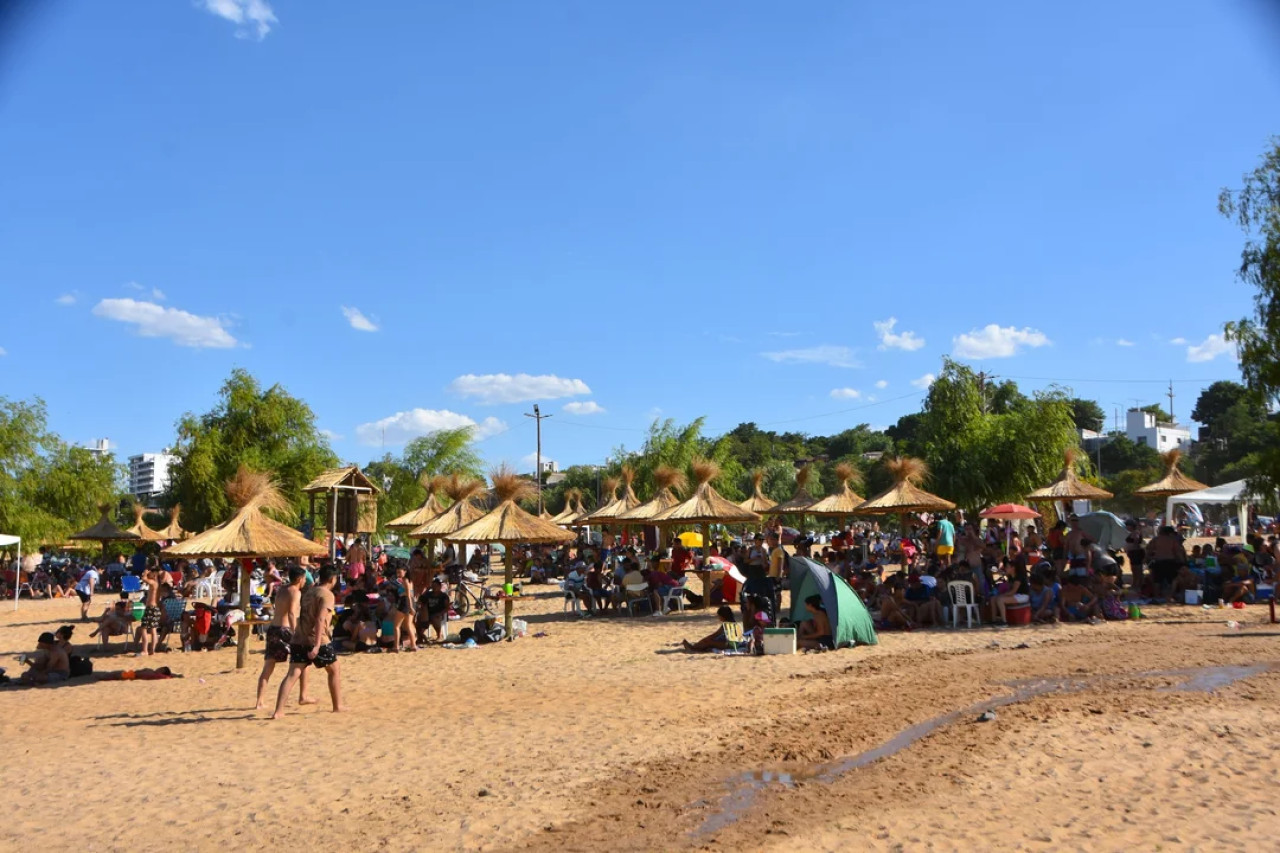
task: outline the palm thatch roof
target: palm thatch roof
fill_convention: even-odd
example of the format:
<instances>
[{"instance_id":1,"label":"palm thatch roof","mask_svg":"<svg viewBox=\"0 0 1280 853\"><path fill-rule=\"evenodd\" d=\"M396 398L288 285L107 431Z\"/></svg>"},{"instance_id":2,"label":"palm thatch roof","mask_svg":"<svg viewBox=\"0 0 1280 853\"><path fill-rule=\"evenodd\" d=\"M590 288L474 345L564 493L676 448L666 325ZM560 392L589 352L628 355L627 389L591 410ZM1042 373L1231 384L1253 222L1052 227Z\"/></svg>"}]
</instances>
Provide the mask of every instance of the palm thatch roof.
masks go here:
<instances>
[{"instance_id":1,"label":"palm thatch roof","mask_svg":"<svg viewBox=\"0 0 1280 853\"><path fill-rule=\"evenodd\" d=\"M765 473L761 470L754 470L752 476L754 489L752 497L738 504L741 508L760 514L765 513L777 506L776 502L764 495L762 491L762 483Z\"/></svg>"},{"instance_id":2,"label":"palm thatch roof","mask_svg":"<svg viewBox=\"0 0 1280 853\"><path fill-rule=\"evenodd\" d=\"M133 510L135 517L135 524L127 529L139 538L146 541L159 541L167 538L163 531L158 531L153 529L146 524L143 517L146 511L145 507L140 503L134 501Z\"/></svg>"},{"instance_id":3,"label":"palm thatch roof","mask_svg":"<svg viewBox=\"0 0 1280 853\"><path fill-rule=\"evenodd\" d=\"M386 529L394 531L410 531L423 525L440 515L445 509L436 496L438 492L442 491L448 480L444 474L421 478L422 485L426 488L427 496L423 504L417 508L394 519L385 525Z\"/></svg>"},{"instance_id":4,"label":"palm thatch roof","mask_svg":"<svg viewBox=\"0 0 1280 853\"><path fill-rule=\"evenodd\" d=\"M807 489L807 485L812 475L811 467L806 464L796 474L796 490L792 498L767 510L765 514L773 515L790 514L804 514L816 500Z\"/></svg>"},{"instance_id":5,"label":"palm thatch roof","mask_svg":"<svg viewBox=\"0 0 1280 853\"><path fill-rule=\"evenodd\" d=\"M620 513L614 517L616 521L627 524L651 524L653 517L680 503L677 493L683 491L687 482L683 473L666 465L660 465L655 470L654 475L656 490L654 497L648 501L630 510Z\"/></svg>"},{"instance_id":6,"label":"palm thatch roof","mask_svg":"<svg viewBox=\"0 0 1280 853\"><path fill-rule=\"evenodd\" d=\"M140 540L139 535L126 530L122 530L111 521L108 515L111 509L111 504L100 504L99 508L101 516L98 522L91 527L69 536L70 540L114 541L125 540Z\"/></svg>"},{"instance_id":7,"label":"palm thatch roof","mask_svg":"<svg viewBox=\"0 0 1280 853\"><path fill-rule=\"evenodd\" d=\"M409 531L408 535L420 538L430 538L451 539L454 532L481 517L485 514L485 510L472 500L485 487L482 481L455 473L450 475L442 487L443 491L453 502L450 507L429 521Z\"/></svg>"},{"instance_id":8,"label":"palm thatch roof","mask_svg":"<svg viewBox=\"0 0 1280 853\"><path fill-rule=\"evenodd\" d=\"M910 457L901 457L889 461L886 466L894 477L895 482L888 490L862 503L857 509L857 513L869 515L920 512L935 512L955 509L954 503L925 491L917 485L928 477L928 467L922 460Z\"/></svg>"},{"instance_id":9,"label":"palm thatch roof","mask_svg":"<svg viewBox=\"0 0 1280 853\"><path fill-rule=\"evenodd\" d=\"M575 506L575 502L580 502L581 491L575 487L570 487L564 491L565 505L561 512L554 515L552 519L556 524L567 525L577 518L580 513L579 507Z\"/></svg>"},{"instance_id":10,"label":"palm thatch roof","mask_svg":"<svg viewBox=\"0 0 1280 853\"><path fill-rule=\"evenodd\" d=\"M534 489L531 483L504 466L491 474L494 494L500 499L498 505L478 519L456 531L448 538L453 542L467 543L548 543L573 541L577 536L553 523L530 513L519 506L519 501L530 496Z\"/></svg>"},{"instance_id":11,"label":"palm thatch roof","mask_svg":"<svg viewBox=\"0 0 1280 853\"><path fill-rule=\"evenodd\" d=\"M651 523L663 525L674 524L702 524L717 523L728 524L760 521L760 516L756 513L745 509L723 497L712 487L711 482L720 475L720 466L714 462L704 459L695 459L691 465L697 484L692 495L687 499L652 517Z\"/></svg>"},{"instance_id":12,"label":"palm thatch roof","mask_svg":"<svg viewBox=\"0 0 1280 853\"><path fill-rule=\"evenodd\" d=\"M269 517L266 512L291 513L292 509L268 474L242 467L226 485L227 495L238 511L227 521L164 550L164 556L193 558L197 557L268 558L323 556L328 552L324 544L311 540L296 530Z\"/></svg>"},{"instance_id":13,"label":"palm thatch roof","mask_svg":"<svg viewBox=\"0 0 1280 853\"><path fill-rule=\"evenodd\" d=\"M181 541L187 539L191 534L181 526L180 522L181 504L177 503L170 509L169 516L170 522L163 531L163 538L174 541Z\"/></svg>"},{"instance_id":14,"label":"palm thatch roof","mask_svg":"<svg viewBox=\"0 0 1280 853\"><path fill-rule=\"evenodd\" d=\"M1158 481L1135 490L1133 495L1154 498L1168 497L1208 488L1208 486L1187 476L1180 471L1178 467L1183 452L1179 449L1175 448L1161 455L1166 467L1166 475Z\"/></svg>"},{"instance_id":15,"label":"palm thatch roof","mask_svg":"<svg viewBox=\"0 0 1280 853\"><path fill-rule=\"evenodd\" d=\"M353 489L377 494L382 491L355 464L339 468L327 469L318 474L302 491L306 493L324 492L336 489Z\"/></svg>"},{"instance_id":16,"label":"palm thatch roof","mask_svg":"<svg viewBox=\"0 0 1280 853\"><path fill-rule=\"evenodd\" d=\"M1079 450L1075 447L1066 449L1064 468L1058 479L1048 486L1034 491L1026 496L1029 501L1045 502L1071 500L1101 500L1112 498L1114 494L1079 479L1076 472L1076 461L1079 457Z\"/></svg>"},{"instance_id":17,"label":"palm thatch roof","mask_svg":"<svg viewBox=\"0 0 1280 853\"><path fill-rule=\"evenodd\" d=\"M841 485L836 491L811 505L805 512L817 516L852 516L864 501L862 497L853 492L849 483L857 477L855 470L847 463L839 463L834 470Z\"/></svg>"},{"instance_id":18,"label":"palm thatch roof","mask_svg":"<svg viewBox=\"0 0 1280 853\"><path fill-rule=\"evenodd\" d=\"M621 471L621 484L624 488L623 494L592 513L586 521L591 524L604 523L609 523L616 520L622 514L639 507L642 503L633 490L635 471L631 466L623 464Z\"/></svg>"}]
</instances>

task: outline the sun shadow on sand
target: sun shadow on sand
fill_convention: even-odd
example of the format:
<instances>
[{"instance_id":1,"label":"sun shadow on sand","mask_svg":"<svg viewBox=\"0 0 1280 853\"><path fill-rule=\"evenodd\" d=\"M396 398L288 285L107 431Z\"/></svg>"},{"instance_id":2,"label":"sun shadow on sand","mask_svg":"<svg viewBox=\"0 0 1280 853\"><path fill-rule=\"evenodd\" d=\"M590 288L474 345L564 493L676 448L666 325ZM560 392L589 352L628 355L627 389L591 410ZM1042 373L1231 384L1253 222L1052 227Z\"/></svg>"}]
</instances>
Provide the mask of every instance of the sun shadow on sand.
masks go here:
<instances>
[{"instance_id":1,"label":"sun shadow on sand","mask_svg":"<svg viewBox=\"0 0 1280 853\"><path fill-rule=\"evenodd\" d=\"M117 727L160 727L174 725L182 725L258 719L260 718L258 714L249 713L230 717L178 716L162 719L129 719L116 722L99 724L100 726Z\"/></svg>"},{"instance_id":2,"label":"sun shadow on sand","mask_svg":"<svg viewBox=\"0 0 1280 853\"><path fill-rule=\"evenodd\" d=\"M168 716L173 712L162 711L150 713L128 713L106 714L85 718L89 720L114 720L118 719L133 720L148 718L163 718ZM185 712L189 714L213 714L240 711L246 710L241 707L229 707L225 708L197 709Z\"/></svg>"}]
</instances>

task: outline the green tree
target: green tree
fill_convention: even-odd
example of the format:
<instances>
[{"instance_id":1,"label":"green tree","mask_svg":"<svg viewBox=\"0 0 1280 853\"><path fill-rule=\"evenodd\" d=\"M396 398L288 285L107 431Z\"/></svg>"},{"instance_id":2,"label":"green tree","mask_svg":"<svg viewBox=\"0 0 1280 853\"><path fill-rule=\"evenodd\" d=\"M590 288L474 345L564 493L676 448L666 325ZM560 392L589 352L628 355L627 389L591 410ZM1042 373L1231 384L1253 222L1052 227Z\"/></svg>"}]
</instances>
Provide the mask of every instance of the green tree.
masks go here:
<instances>
[{"instance_id":1,"label":"green tree","mask_svg":"<svg viewBox=\"0 0 1280 853\"><path fill-rule=\"evenodd\" d=\"M46 407L42 400L14 401L0 397L0 531L22 537L28 548L41 544L64 543L68 535L95 522L99 515L98 504L117 503L123 470L111 454L98 454L67 444L48 428Z\"/></svg>"},{"instance_id":2,"label":"green tree","mask_svg":"<svg viewBox=\"0 0 1280 853\"><path fill-rule=\"evenodd\" d=\"M169 496L172 501L181 501L187 526L198 530L226 519L231 509L223 487L241 465L273 474L285 498L301 512L306 507L301 489L323 469L336 466L339 461L318 429L312 408L277 385L265 389L244 369L235 369L221 388L215 408L201 415L187 413L177 423L177 440L173 451L178 458L173 473Z\"/></svg>"},{"instance_id":3,"label":"green tree","mask_svg":"<svg viewBox=\"0 0 1280 853\"><path fill-rule=\"evenodd\" d=\"M1223 189L1219 198L1219 212L1237 223L1247 237L1236 276L1254 291L1254 314L1224 326L1225 337L1236 344L1245 385L1271 407L1280 402L1280 138L1274 138L1256 170L1244 176L1241 189ZM1257 472L1250 480L1251 487L1258 494L1274 494L1280 482L1280 424L1269 420L1267 447L1257 453Z\"/></svg>"},{"instance_id":4,"label":"green tree","mask_svg":"<svg viewBox=\"0 0 1280 853\"><path fill-rule=\"evenodd\" d=\"M378 518L380 532L386 523L422 505L426 498L425 481L436 474L457 473L484 479L483 463L473 448L474 427L468 427L435 431L411 440L399 457L387 453L380 459L369 462L363 470L384 491L379 496Z\"/></svg>"},{"instance_id":5,"label":"green tree","mask_svg":"<svg viewBox=\"0 0 1280 853\"><path fill-rule=\"evenodd\" d=\"M1191 415L1193 420L1211 429L1228 410L1241 403L1247 407L1249 412L1261 419L1266 417L1266 407L1262 400L1249 392L1242 384L1227 380L1221 380L1213 383L1200 393Z\"/></svg>"},{"instance_id":6,"label":"green tree","mask_svg":"<svg viewBox=\"0 0 1280 853\"><path fill-rule=\"evenodd\" d=\"M1172 415L1159 404L1150 404L1139 407L1139 410L1154 415L1157 421L1163 423L1171 423L1173 420Z\"/></svg>"},{"instance_id":7,"label":"green tree","mask_svg":"<svg viewBox=\"0 0 1280 853\"><path fill-rule=\"evenodd\" d=\"M1099 432L1103 430L1105 423L1105 413L1099 404L1095 401L1078 398L1070 398L1068 401L1072 409L1073 421L1078 429Z\"/></svg>"}]
</instances>

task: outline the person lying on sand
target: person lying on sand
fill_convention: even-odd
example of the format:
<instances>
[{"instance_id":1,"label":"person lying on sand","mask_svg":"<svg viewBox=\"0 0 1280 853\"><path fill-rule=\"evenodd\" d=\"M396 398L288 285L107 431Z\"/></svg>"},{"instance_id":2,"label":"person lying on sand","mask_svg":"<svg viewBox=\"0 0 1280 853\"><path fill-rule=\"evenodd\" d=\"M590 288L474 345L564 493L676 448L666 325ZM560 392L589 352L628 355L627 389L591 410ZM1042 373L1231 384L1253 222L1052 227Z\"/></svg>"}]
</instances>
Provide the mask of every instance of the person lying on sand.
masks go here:
<instances>
[{"instance_id":1,"label":"person lying on sand","mask_svg":"<svg viewBox=\"0 0 1280 853\"><path fill-rule=\"evenodd\" d=\"M169 667L165 666L154 669L148 668L134 670L129 670L95 673L94 679L100 681L133 681L164 680L174 678L183 678L178 674L172 673Z\"/></svg>"},{"instance_id":2,"label":"person lying on sand","mask_svg":"<svg viewBox=\"0 0 1280 853\"><path fill-rule=\"evenodd\" d=\"M736 648L742 639L742 626L737 622L732 607L723 604L717 611L717 616L721 624L714 632L694 643L690 643L686 640L681 641L684 651L692 653L703 652L713 650L727 650Z\"/></svg>"}]
</instances>

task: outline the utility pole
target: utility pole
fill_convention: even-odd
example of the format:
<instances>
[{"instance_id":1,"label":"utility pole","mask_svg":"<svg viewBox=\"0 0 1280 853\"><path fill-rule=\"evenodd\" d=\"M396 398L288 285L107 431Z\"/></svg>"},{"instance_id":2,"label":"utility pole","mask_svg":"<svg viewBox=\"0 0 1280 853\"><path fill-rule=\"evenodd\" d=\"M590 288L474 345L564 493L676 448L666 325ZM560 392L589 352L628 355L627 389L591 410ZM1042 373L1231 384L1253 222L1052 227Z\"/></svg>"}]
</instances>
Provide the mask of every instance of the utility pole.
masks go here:
<instances>
[{"instance_id":1,"label":"utility pole","mask_svg":"<svg viewBox=\"0 0 1280 853\"><path fill-rule=\"evenodd\" d=\"M542 485L541 452L541 420L552 417L552 415L541 415L538 403L533 405L533 413L524 413L524 415L535 419L537 427L536 464L535 477L537 485L537 512L539 516L543 513Z\"/></svg>"},{"instance_id":2,"label":"utility pole","mask_svg":"<svg viewBox=\"0 0 1280 853\"><path fill-rule=\"evenodd\" d=\"M1170 379L1168 389L1168 396L1170 405L1169 408L1170 422L1176 424L1176 420L1173 409L1174 403L1174 392L1173 381Z\"/></svg>"}]
</instances>

